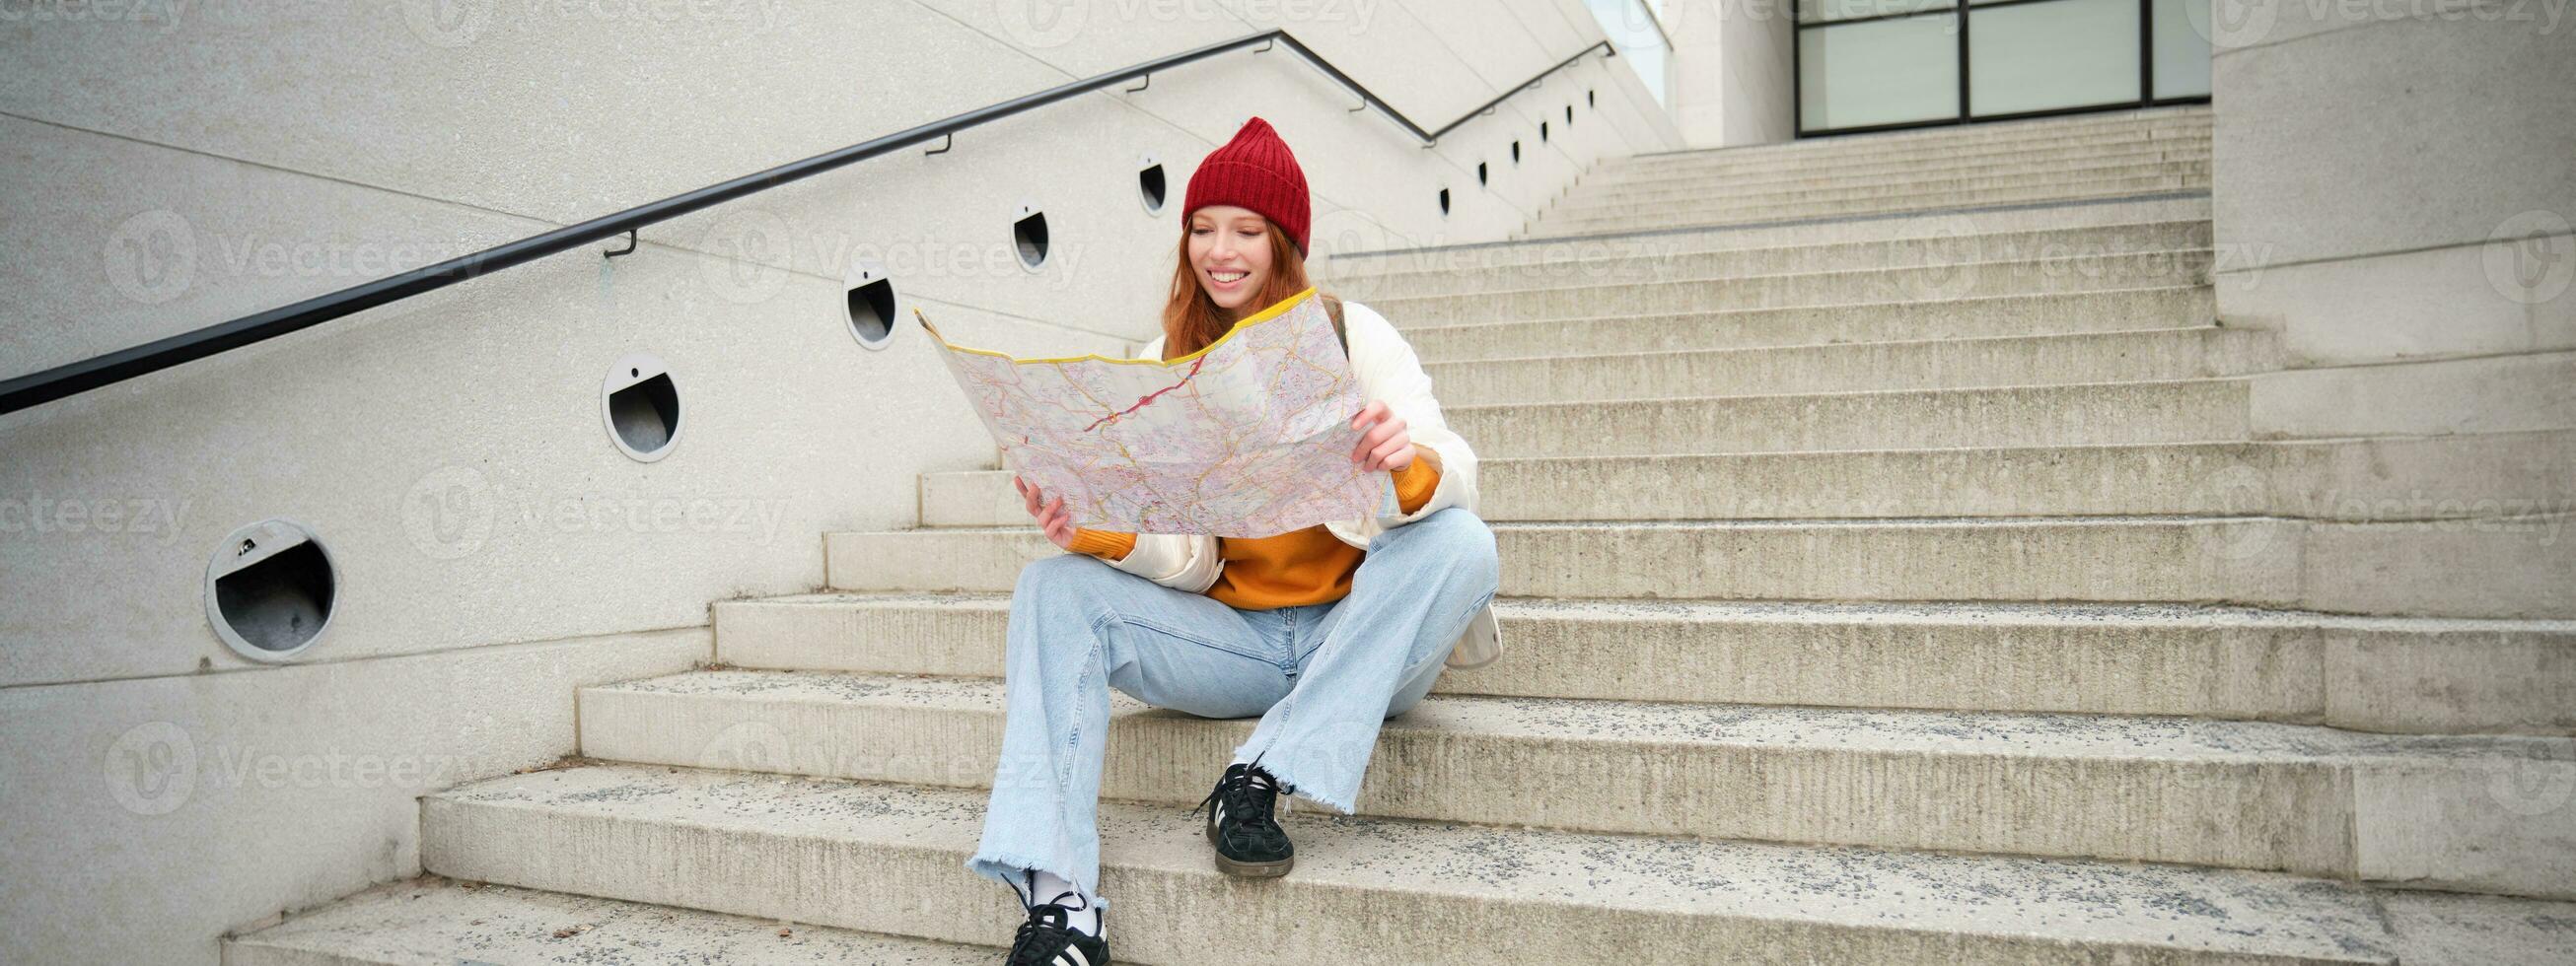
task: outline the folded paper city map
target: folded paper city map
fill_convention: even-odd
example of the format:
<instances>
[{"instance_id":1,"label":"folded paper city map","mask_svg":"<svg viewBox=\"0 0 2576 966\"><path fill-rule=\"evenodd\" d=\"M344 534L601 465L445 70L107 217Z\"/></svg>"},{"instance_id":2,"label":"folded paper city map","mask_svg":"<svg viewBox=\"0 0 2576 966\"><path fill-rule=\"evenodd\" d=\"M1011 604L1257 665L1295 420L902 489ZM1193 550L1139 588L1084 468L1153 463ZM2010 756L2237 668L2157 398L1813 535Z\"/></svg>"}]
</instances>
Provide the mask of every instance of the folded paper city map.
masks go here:
<instances>
[{"instance_id":1,"label":"folded paper city map","mask_svg":"<svg viewBox=\"0 0 2576 966\"><path fill-rule=\"evenodd\" d=\"M1214 343L1196 353L1170 360L1082 357L1027 359L950 344L916 307L916 319L943 348L949 368L998 444L1007 467L1054 499L1061 496L1076 525L1104 531L1251 537L1272 536L1325 522L1399 513L1389 472L1363 470L1349 457L1364 431L1349 424L1365 403L1341 342L1312 287L1238 322Z\"/></svg>"}]
</instances>

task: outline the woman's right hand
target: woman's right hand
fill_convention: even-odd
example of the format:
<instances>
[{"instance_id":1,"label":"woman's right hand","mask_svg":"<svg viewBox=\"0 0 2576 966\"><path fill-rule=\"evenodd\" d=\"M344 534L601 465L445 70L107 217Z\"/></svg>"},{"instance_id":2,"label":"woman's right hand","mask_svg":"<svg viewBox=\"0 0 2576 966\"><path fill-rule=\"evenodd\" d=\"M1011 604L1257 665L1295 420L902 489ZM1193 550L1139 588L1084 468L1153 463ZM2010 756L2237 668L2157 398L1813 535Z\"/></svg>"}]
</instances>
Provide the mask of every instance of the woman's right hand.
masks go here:
<instances>
[{"instance_id":1,"label":"woman's right hand","mask_svg":"<svg viewBox=\"0 0 2576 966\"><path fill-rule=\"evenodd\" d=\"M1049 540L1062 549L1070 550L1070 545L1074 539L1076 527L1072 522L1069 511L1064 508L1061 495L1049 501L1038 488L1015 475L1014 484L1024 498L1026 509L1038 523Z\"/></svg>"}]
</instances>

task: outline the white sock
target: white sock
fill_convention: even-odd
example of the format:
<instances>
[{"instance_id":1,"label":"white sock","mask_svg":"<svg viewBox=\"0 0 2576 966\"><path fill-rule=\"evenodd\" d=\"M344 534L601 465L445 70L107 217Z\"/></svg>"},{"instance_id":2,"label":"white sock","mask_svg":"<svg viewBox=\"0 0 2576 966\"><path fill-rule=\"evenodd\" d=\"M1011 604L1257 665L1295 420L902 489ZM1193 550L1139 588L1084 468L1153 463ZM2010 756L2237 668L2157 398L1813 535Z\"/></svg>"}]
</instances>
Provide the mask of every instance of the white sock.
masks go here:
<instances>
[{"instance_id":1,"label":"white sock","mask_svg":"<svg viewBox=\"0 0 2576 966\"><path fill-rule=\"evenodd\" d=\"M1068 917L1068 925L1095 938L1105 938L1105 921L1098 897L1094 894L1082 892L1066 879L1045 870L1035 870L1035 883L1032 902L1041 904L1056 900L1057 895L1067 892L1076 892L1076 896L1063 900L1062 904L1073 910Z\"/></svg>"}]
</instances>

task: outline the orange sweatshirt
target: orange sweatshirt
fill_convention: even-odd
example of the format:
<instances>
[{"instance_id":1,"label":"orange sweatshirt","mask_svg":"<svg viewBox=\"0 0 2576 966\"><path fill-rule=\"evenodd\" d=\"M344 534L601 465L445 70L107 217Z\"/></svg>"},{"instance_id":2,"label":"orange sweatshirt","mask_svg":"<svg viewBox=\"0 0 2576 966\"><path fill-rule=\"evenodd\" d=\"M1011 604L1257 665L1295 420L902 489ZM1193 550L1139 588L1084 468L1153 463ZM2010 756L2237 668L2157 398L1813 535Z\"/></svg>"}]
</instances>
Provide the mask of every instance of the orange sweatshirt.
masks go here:
<instances>
[{"instance_id":1,"label":"orange sweatshirt","mask_svg":"<svg viewBox=\"0 0 2576 966\"><path fill-rule=\"evenodd\" d=\"M1351 546L1320 525L1261 538L1218 538L1220 559L1226 561L1206 595L1238 609L1257 610L1331 602L1348 595L1354 573L1365 555L1365 549ZM1414 513L1430 500L1441 474L1436 451L1416 444L1414 461L1393 475L1399 506L1403 513ZM1135 534L1078 528L1069 549L1117 562L1134 548Z\"/></svg>"}]
</instances>

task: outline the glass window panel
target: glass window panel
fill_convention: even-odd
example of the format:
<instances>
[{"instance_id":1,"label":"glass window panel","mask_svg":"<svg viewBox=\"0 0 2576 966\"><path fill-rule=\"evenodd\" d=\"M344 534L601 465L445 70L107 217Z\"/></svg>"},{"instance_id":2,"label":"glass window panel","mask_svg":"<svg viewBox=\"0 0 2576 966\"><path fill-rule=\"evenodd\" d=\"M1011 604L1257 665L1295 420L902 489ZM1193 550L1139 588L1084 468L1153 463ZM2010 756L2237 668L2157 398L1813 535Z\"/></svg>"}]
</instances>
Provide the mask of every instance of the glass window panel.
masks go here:
<instances>
[{"instance_id":1,"label":"glass window panel","mask_svg":"<svg viewBox=\"0 0 2576 966\"><path fill-rule=\"evenodd\" d=\"M2119 102L2140 100L2140 0L2047 0L1978 10L1971 14L1969 42L1971 113L1980 116Z\"/></svg>"},{"instance_id":2,"label":"glass window panel","mask_svg":"<svg viewBox=\"0 0 2576 966\"><path fill-rule=\"evenodd\" d=\"M1956 118L1958 113L1956 13L1944 13L1799 30L1800 117L1803 129L1813 131L1902 122Z\"/></svg>"},{"instance_id":3,"label":"glass window panel","mask_svg":"<svg viewBox=\"0 0 2576 966\"><path fill-rule=\"evenodd\" d=\"M1955 5L1953 0L1799 0L1798 12L1800 24L1812 24L1876 16L1884 16L1950 8Z\"/></svg>"},{"instance_id":4,"label":"glass window panel","mask_svg":"<svg viewBox=\"0 0 2576 966\"><path fill-rule=\"evenodd\" d=\"M2191 97L2211 94L2211 44L2203 32L2209 28L2206 22L2194 26L2189 17L2196 15L2205 19L2213 8L2210 0L2152 0L2154 60L2154 98Z\"/></svg>"}]
</instances>

